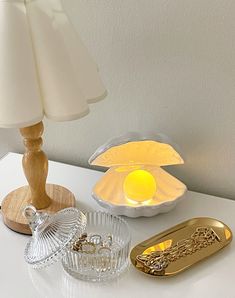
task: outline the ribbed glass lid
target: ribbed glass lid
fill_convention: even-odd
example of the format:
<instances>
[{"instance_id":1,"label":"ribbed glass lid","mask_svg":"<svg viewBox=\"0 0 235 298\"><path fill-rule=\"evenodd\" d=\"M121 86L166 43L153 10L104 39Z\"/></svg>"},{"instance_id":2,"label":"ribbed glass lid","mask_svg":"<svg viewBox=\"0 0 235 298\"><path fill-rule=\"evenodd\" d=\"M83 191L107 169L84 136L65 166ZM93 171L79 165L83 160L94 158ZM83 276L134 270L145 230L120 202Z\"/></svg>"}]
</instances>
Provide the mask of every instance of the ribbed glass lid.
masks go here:
<instances>
[{"instance_id":1,"label":"ribbed glass lid","mask_svg":"<svg viewBox=\"0 0 235 298\"><path fill-rule=\"evenodd\" d=\"M86 217L82 212L75 208L67 208L60 211L53 215L50 215L46 213L40 213L32 206L27 206L24 211L25 216L29 223L32 232L32 236L26 246L24 255L26 262L36 268L41 268L49 265L63 258L66 251L75 240L81 236L85 229L86 225Z\"/></svg>"}]
</instances>

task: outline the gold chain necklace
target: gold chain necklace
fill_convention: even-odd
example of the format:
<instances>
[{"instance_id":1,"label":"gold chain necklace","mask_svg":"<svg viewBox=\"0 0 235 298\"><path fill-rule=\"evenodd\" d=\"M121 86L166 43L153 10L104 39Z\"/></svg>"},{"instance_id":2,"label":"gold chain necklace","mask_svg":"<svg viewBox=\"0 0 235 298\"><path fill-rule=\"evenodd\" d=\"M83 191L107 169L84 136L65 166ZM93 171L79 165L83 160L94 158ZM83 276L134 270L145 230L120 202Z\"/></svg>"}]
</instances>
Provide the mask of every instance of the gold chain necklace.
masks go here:
<instances>
[{"instance_id":1,"label":"gold chain necklace","mask_svg":"<svg viewBox=\"0 0 235 298\"><path fill-rule=\"evenodd\" d=\"M198 227L196 230L189 238L178 241L175 245L162 251L156 251L146 254L137 255L136 260L138 265L140 265L146 273L154 275L164 275L164 270L168 267L171 262L174 262L181 258L194 253L197 251L207 247L207 246L211 245L217 241L221 241L219 237L212 228L204 227Z\"/></svg>"}]
</instances>

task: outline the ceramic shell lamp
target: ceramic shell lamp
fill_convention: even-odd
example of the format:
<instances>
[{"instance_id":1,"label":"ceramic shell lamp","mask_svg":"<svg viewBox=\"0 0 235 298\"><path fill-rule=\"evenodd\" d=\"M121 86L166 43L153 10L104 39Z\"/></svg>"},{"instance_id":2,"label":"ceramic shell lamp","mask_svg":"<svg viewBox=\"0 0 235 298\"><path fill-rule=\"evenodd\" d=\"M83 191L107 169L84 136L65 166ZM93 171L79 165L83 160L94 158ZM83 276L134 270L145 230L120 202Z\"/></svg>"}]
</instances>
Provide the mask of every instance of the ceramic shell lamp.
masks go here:
<instances>
[{"instance_id":1,"label":"ceramic shell lamp","mask_svg":"<svg viewBox=\"0 0 235 298\"><path fill-rule=\"evenodd\" d=\"M89 111L88 104L103 98L107 94L98 74L97 66L91 57L77 34L63 9L60 0L0 0L0 108L0 128L19 128L24 140L26 151L23 158L23 167L29 186L22 187L12 192L3 200L2 207L3 218L6 225L15 231L27 234L32 233L22 213L24 205L31 204L39 210L45 209L49 214L70 206L74 206L75 202L74 194L61 186L52 184L46 185L48 166L47 156L41 151L43 127L42 120L45 116L54 121L67 121L74 120L86 115Z\"/></svg>"},{"instance_id":2,"label":"ceramic shell lamp","mask_svg":"<svg viewBox=\"0 0 235 298\"><path fill-rule=\"evenodd\" d=\"M169 140L161 135L151 136L146 137L136 133L131 133L112 140L99 148L90 158L89 163L92 165L105 167L109 169L93 188L93 197L99 204L114 214L125 215L130 217L151 216L161 213L170 211L184 194L186 190L186 186L180 181L161 168L162 166L182 164L184 163L183 159L174 148Z\"/></svg>"}]
</instances>

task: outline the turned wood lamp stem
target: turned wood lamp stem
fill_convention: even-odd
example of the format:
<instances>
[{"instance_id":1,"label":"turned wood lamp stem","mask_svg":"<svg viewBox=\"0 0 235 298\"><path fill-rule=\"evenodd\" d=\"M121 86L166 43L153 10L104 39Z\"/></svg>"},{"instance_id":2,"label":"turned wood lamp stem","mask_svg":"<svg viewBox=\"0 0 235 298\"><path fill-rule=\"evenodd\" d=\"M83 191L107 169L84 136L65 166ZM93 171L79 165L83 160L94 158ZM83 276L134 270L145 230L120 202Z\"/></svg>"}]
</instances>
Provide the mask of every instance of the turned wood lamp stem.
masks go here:
<instances>
[{"instance_id":1,"label":"turned wood lamp stem","mask_svg":"<svg viewBox=\"0 0 235 298\"><path fill-rule=\"evenodd\" d=\"M11 229L20 233L27 234L31 234L31 230L23 213L24 208L28 205L31 204L37 209L52 215L62 209L75 206L75 197L69 190L59 185L53 184L46 184L46 182L48 171L48 160L45 154L41 149L42 145L43 123L40 122L35 125L27 127L21 128L20 132L23 137L26 150L22 160L23 168L26 177L29 185L18 188L10 192L3 200L1 206L1 212L3 216L4 223Z\"/></svg>"},{"instance_id":2,"label":"turned wood lamp stem","mask_svg":"<svg viewBox=\"0 0 235 298\"><path fill-rule=\"evenodd\" d=\"M23 128L20 129L20 132L24 139L24 143L26 150L24 154L22 162L25 175L28 182L31 194L29 203L33 205L37 209L46 209L51 203L51 198L47 195L45 187L46 187L46 182L48 171L48 160L46 155L41 149L43 142L41 137L44 131L44 127L42 121L35 125Z\"/></svg>"}]
</instances>

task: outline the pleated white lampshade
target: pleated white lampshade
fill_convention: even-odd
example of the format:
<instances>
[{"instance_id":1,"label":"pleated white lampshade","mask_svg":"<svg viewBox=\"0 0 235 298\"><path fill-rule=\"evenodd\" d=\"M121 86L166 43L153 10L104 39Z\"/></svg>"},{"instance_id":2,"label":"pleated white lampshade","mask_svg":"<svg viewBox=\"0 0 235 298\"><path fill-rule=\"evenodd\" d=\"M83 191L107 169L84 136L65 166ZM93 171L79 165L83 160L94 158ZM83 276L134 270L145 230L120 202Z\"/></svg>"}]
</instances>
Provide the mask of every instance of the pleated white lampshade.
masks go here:
<instances>
[{"instance_id":1,"label":"pleated white lampshade","mask_svg":"<svg viewBox=\"0 0 235 298\"><path fill-rule=\"evenodd\" d=\"M44 116L56 121L74 120L87 114L89 110L88 104L96 101L104 97L106 92L98 73L97 66L89 54L69 20L61 5L60 0L0 0L0 127L23 127L32 125L40 121Z\"/></svg>"}]
</instances>

